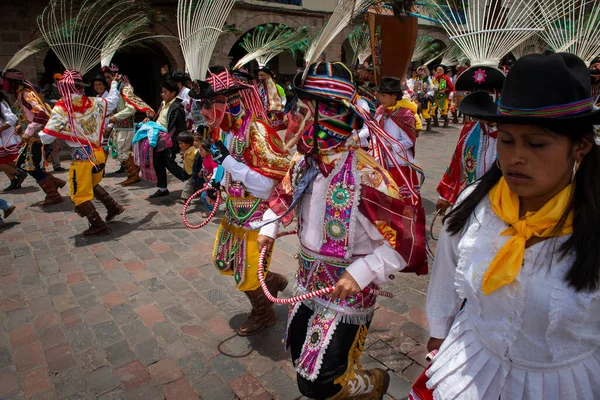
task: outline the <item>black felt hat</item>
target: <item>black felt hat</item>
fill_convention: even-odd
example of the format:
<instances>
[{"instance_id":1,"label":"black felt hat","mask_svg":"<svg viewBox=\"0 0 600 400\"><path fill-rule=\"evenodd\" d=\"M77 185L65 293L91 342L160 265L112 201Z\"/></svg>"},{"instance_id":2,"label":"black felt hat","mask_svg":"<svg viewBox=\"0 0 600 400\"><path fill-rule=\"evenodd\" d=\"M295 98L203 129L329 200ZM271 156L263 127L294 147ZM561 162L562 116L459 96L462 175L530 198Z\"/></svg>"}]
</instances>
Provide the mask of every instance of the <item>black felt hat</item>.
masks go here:
<instances>
[{"instance_id":1,"label":"black felt hat","mask_svg":"<svg viewBox=\"0 0 600 400\"><path fill-rule=\"evenodd\" d=\"M590 80L590 74L587 66L579 57L568 53L557 53L547 56L537 54L527 55L517 60L505 79L500 101L497 106L486 92L475 92L464 98L458 108L463 114L487 121L508 124L527 124L562 129L573 127L586 127L600 123L600 111L594 111Z\"/></svg>"},{"instance_id":2,"label":"black felt hat","mask_svg":"<svg viewBox=\"0 0 600 400\"><path fill-rule=\"evenodd\" d=\"M374 89L376 92L383 93L394 94L401 93L405 88L402 84L400 78L386 76L381 78L379 86Z\"/></svg>"},{"instance_id":3,"label":"black felt hat","mask_svg":"<svg viewBox=\"0 0 600 400\"><path fill-rule=\"evenodd\" d=\"M501 91L504 83L505 77L504 73L497 68L485 66L472 66L461 73L456 80L455 85L455 90L460 91L494 90Z\"/></svg>"}]
</instances>

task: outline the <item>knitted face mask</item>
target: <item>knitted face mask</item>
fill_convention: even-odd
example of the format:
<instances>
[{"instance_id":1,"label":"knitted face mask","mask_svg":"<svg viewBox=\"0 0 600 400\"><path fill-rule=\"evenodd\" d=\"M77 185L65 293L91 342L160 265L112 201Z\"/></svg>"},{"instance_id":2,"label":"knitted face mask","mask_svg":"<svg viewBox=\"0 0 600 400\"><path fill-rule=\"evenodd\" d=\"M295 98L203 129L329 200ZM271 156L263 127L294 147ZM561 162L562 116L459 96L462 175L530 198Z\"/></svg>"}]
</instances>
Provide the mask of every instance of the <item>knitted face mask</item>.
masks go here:
<instances>
[{"instance_id":1,"label":"knitted face mask","mask_svg":"<svg viewBox=\"0 0 600 400\"><path fill-rule=\"evenodd\" d=\"M305 116L303 126L298 125L299 138L297 146L300 153L305 154L313 154L317 151L324 151L336 148L342 144L352 135L352 131L360 126L360 121L352 111L340 103L334 102L318 102L313 100L306 103L303 102L310 111L311 116ZM319 114L315 117L317 106Z\"/></svg>"}]
</instances>

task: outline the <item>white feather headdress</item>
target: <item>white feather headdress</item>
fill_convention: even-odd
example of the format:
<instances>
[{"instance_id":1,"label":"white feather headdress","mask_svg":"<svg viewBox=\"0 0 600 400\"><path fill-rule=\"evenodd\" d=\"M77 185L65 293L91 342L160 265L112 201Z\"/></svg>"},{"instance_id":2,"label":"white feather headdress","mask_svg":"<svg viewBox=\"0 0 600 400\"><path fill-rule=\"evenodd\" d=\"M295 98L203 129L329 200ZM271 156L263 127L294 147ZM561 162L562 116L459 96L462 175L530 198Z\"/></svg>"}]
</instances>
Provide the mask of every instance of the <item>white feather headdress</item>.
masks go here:
<instances>
[{"instance_id":1,"label":"white feather headdress","mask_svg":"<svg viewBox=\"0 0 600 400\"><path fill-rule=\"evenodd\" d=\"M462 60L465 56L460 47L453 43L444 51L441 63L446 66L451 67L460 64Z\"/></svg>"},{"instance_id":2,"label":"white feather headdress","mask_svg":"<svg viewBox=\"0 0 600 400\"><path fill-rule=\"evenodd\" d=\"M554 52L568 52L576 55L584 60L588 65L596 56L600 55L600 0L583 0L579 1L569 0L545 0L539 2L532 17L539 23L545 25L547 29L539 34Z\"/></svg>"},{"instance_id":3,"label":"white feather headdress","mask_svg":"<svg viewBox=\"0 0 600 400\"><path fill-rule=\"evenodd\" d=\"M309 35L309 28L303 27L296 29L283 25L273 25L269 24L265 26L259 26L247 34L242 40L240 46L245 49L248 53L237 62L233 69L237 69L255 59L261 68L266 66L269 61L279 54L287 50L292 50L297 44L306 40Z\"/></svg>"},{"instance_id":4,"label":"white feather headdress","mask_svg":"<svg viewBox=\"0 0 600 400\"><path fill-rule=\"evenodd\" d=\"M120 0L108 3L100 3L90 0L84 0L80 2L76 0L51 0L37 20L42 37L53 51L66 69L76 70L83 75L91 70L101 59L102 49L107 41L115 38L130 22L139 20L145 15L140 11L136 11L136 4L127 0Z\"/></svg>"},{"instance_id":5,"label":"white feather headdress","mask_svg":"<svg viewBox=\"0 0 600 400\"><path fill-rule=\"evenodd\" d=\"M428 36L419 36L416 41L411 60L411 62L419 61L428 56L434 55L439 45L433 41L433 38ZM438 51L435 55L439 55L441 53Z\"/></svg>"},{"instance_id":6,"label":"white feather headdress","mask_svg":"<svg viewBox=\"0 0 600 400\"><path fill-rule=\"evenodd\" d=\"M541 54L546 51L548 46L546 44L538 35L534 35L517 46L511 51L514 57L518 59L526 55L533 54Z\"/></svg>"},{"instance_id":7,"label":"white feather headdress","mask_svg":"<svg viewBox=\"0 0 600 400\"><path fill-rule=\"evenodd\" d=\"M372 53L369 25L363 24L356 27L348 37L350 44L354 52L354 56L352 61L352 65L355 65L357 60L360 65L362 65Z\"/></svg>"},{"instance_id":8,"label":"white feather headdress","mask_svg":"<svg viewBox=\"0 0 600 400\"><path fill-rule=\"evenodd\" d=\"M32 55L49 47L46 41L42 38L38 38L28 44L18 51L13 56L8 62L4 68L5 71L12 68L16 68L19 64Z\"/></svg>"},{"instance_id":9,"label":"white feather headdress","mask_svg":"<svg viewBox=\"0 0 600 400\"><path fill-rule=\"evenodd\" d=\"M336 8L326 24L323 28L320 35L316 39L312 41L305 54L305 68L302 79L304 81L309 70L308 66L317 61L325 49L331 42L350 22L353 17L365 11L372 4L372 0L338 0Z\"/></svg>"},{"instance_id":10,"label":"white feather headdress","mask_svg":"<svg viewBox=\"0 0 600 400\"><path fill-rule=\"evenodd\" d=\"M532 4L542 0L438 0L431 3L430 10L434 17L438 19L450 38L463 52L473 65L497 67L501 59L515 47L535 34L544 30L543 24L532 16Z\"/></svg>"},{"instance_id":11,"label":"white feather headdress","mask_svg":"<svg viewBox=\"0 0 600 400\"><path fill-rule=\"evenodd\" d=\"M187 70L193 80L205 80L210 61L214 48L228 16L236 0L179 0L177 8L177 19L180 44L186 64Z\"/></svg>"}]
</instances>

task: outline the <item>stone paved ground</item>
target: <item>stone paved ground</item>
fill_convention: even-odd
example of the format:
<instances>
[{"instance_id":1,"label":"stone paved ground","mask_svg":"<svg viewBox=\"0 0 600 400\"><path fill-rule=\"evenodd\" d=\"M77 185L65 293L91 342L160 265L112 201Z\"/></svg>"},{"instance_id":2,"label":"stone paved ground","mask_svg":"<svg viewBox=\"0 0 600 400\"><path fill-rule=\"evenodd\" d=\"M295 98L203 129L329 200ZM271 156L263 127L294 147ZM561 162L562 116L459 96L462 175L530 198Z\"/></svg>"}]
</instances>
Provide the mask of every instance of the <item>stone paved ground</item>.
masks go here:
<instances>
[{"instance_id":1,"label":"stone paved ground","mask_svg":"<svg viewBox=\"0 0 600 400\"><path fill-rule=\"evenodd\" d=\"M278 306L279 323L258 336L247 338L237 337L233 331L249 312L248 300L233 288L232 280L219 275L210 263L212 244L217 224L193 231L185 228L181 220L182 206L174 202L181 192L181 184L173 184L170 200L149 201L145 198L154 189L144 184L125 189L115 184L123 177L109 177L104 180L105 187L128 211L110 224L114 233L103 238L83 240L79 234L88 224L73 212L67 189L62 189L65 203L43 210L31 206L44 196L28 177L22 190L0 195L17 206L17 211L8 220L9 228L0 233L0 399L155 399L182 400L202 398L206 400L249 399L296 399L301 397L295 385L295 373L282 343L287 308ZM401 274L387 288L395 293L395 299L382 299L373 322L362 359L364 367L381 367L390 370L392 380L387 399L404 399L411 383L423 371L427 325L424 309L427 278ZM422 135L417 146L418 160L428 177L424 193L427 212L431 213L435 198L435 187L446 166L457 139L459 129L452 128ZM272 268L292 278L296 262L293 257L297 247L294 239L286 238L277 243ZM116 170L116 162L110 162L108 171ZM0 185L7 186L7 177L1 176Z\"/></svg>"}]
</instances>

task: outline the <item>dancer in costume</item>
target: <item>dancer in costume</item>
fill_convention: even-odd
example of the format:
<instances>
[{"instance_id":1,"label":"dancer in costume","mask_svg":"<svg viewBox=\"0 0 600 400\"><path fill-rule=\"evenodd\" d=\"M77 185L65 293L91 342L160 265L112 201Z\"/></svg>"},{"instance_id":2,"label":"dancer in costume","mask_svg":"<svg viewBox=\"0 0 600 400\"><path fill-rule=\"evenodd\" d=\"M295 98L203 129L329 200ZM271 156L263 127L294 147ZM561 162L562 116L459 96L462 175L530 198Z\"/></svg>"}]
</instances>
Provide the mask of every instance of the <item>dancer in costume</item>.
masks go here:
<instances>
[{"instance_id":1,"label":"dancer in costume","mask_svg":"<svg viewBox=\"0 0 600 400\"><path fill-rule=\"evenodd\" d=\"M216 237L213 258L214 265L222 275L234 276L235 286L248 297L252 306L252 314L236 331L241 336L253 335L276 322L276 315L272 304L261 289L258 277L258 264L259 252L256 240L259 232L250 228L250 222L261 220L264 212L268 207L267 201L273 189L285 175L289 161L289 154L283 149L283 145L277 133L263 121L256 120L248 105L244 103L239 92L247 88L233 75L223 67L212 67L205 82L197 80L190 95L198 101L205 119L212 130L214 140L212 159L227 171L220 185L226 193L225 216L222 220ZM273 295L284 290L288 280L280 274L269 272L266 278L268 287Z\"/></svg>"},{"instance_id":2,"label":"dancer in costume","mask_svg":"<svg viewBox=\"0 0 600 400\"><path fill-rule=\"evenodd\" d=\"M447 70L445 66L440 65L436 68L432 84L434 88L434 95L431 110L431 114L433 118L433 127L439 127L437 112L439 110L441 118L444 119L443 127L449 127L449 121L448 115L449 107L449 100L450 94L454 92L455 90L450 77L446 74Z\"/></svg>"},{"instance_id":3,"label":"dancer in costume","mask_svg":"<svg viewBox=\"0 0 600 400\"><path fill-rule=\"evenodd\" d=\"M10 181L10 185L3 190L8 191L20 188L22 181L26 176L25 172L20 170L16 167L15 160L18 158L22 145L21 137L14 132L18 122L18 118L12 111L4 92L0 92L0 170L4 172Z\"/></svg>"},{"instance_id":4,"label":"dancer in costume","mask_svg":"<svg viewBox=\"0 0 600 400\"><path fill-rule=\"evenodd\" d=\"M40 135L42 143L52 143L56 138L64 139L72 149L72 161L69 171L70 194L78 215L88 219L90 227L82 233L84 237L92 237L105 235L110 233L110 229L100 216L92 202L93 197L99 200L107 209L106 222L124 212L124 208L117 203L100 184L103 176L106 160L102 145L102 138L105 131L105 122L107 117L117 106L120 98L118 85L119 75L113 77L109 93L106 98L90 97L83 95L83 89L84 85L80 74L72 70L66 70L59 84L62 98L54 107L49 120Z\"/></svg>"},{"instance_id":5,"label":"dancer in costume","mask_svg":"<svg viewBox=\"0 0 600 400\"><path fill-rule=\"evenodd\" d=\"M141 169L135 163L133 157L132 144L134 133L133 127L135 111L144 113L148 116L153 116L154 112L152 108L135 95L133 88L126 80L120 86L120 94L118 106L110 117L107 132L111 134L113 145L116 148L117 158L121 163L121 168L116 172L121 172L126 171L128 175L126 180L120 183L126 187L142 180L139 175ZM115 75L119 73L118 65L110 64L110 66L103 66L102 71L107 82L110 86Z\"/></svg>"},{"instance_id":6,"label":"dancer in costume","mask_svg":"<svg viewBox=\"0 0 600 400\"><path fill-rule=\"evenodd\" d=\"M450 163L437 188L439 196L436 207L443 216L447 209L455 203L460 193L463 189L481 178L492 166L496 159L497 130L496 125L482 121L472 121L464 125ZM459 76L456 83L457 90L473 92L472 98L478 98L487 103L490 96L496 101L504 81L504 74L497 68L481 65L474 65Z\"/></svg>"},{"instance_id":7,"label":"dancer in costume","mask_svg":"<svg viewBox=\"0 0 600 400\"><path fill-rule=\"evenodd\" d=\"M498 161L480 181L461 194L440 235L427 298L427 312L431 337L427 350L440 349L426 373L434 399L589 400L598 399L600 388L600 241L598 226L600 219L598 173L600 169L600 148L594 141L592 125L600 122L600 111L593 109L588 71L584 62L573 54L558 53L548 56L535 54L522 57L515 62L507 75L498 106L488 97L483 101L475 94L466 97L461 104L461 111L477 119L498 123Z\"/></svg>"},{"instance_id":8,"label":"dancer in costume","mask_svg":"<svg viewBox=\"0 0 600 400\"><path fill-rule=\"evenodd\" d=\"M426 274L424 214L422 207L414 207L401 198L399 187L390 174L366 152L347 140L363 123L360 115L369 120L372 127L377 128L377 123L367 112L354 105L357 90L349 70L341 63L320 62L310 66L305 82L299 72L294 81L294 90L298 99L292 109L285 138L287 146L297 144L298 151L281 186L277 188L270 202L271 209L266 212L258 240L260 246L272 246L278 230L277 218L287 225L292 221L294 210L298 218L300 249L298 256L299 266L296 279L300 294L331 286L336 286L334 293L298 303L290 307L286 339L297 374L298 387L304 396L317 399L382 399L390 382L388 373L381 369L364 370L360 366L359 360L376 305L376 295L362 292L365 287L375 289L392 274L404 269ZM420 222L402 217L419 215ZM383 139L374 136L377 143Z\"/></svg>"},{"instance_id":9,"label":"dancer in costume","mask_svg":"<svg viewBox=\"0 0 600 400\"><path fill-rule=\"evenodd\" d=\"M432 103L434 92L430 82L429 71L426 66L422 66L417 69L417 77L413 87L413 91L415 95L416 101L423 118L426 122L426 131L431 131L432 127L431 121Z\"/></svg>"},{"instance_id":10,"label":"dancer in costume","mask_svg":"<svg viewBox=\"0 0 600 400\"><path fill-rule=\"evenodd\" d=\"M15 127L15 134L22 134L22 140L24 144L16 163L17 167L27 172L37 183L47 196L39 205L48 206L64 202L58 190L65 186L66 182L45 171L44 147L38 135L48 120L51 111L47 103L43 102L32 84L21 71L14 69L8 69L3 72L4 90L16 96L17 115L20 123Z\"/></svg>"},{"instance_id":11,"label":"dancer in costume","mask_svg":"<svg viewBox=\"0 0 600 400\"><path fill-rule=\"evenodd\" d=\"M277 131L286 129L283 110L285 105L285 95L282 96L275 81L274 73L267 67L263 66L258 73L258 88L262 102L270 121L271 126Z\"/></svg>"},{"instance_id":12,"label":"dancer in costume","mask_svg":"<svg viewBox=\"0 0 600 400\"><path fill-rule=\"evenodd\" d=\"M399 78L393 77L383 77L378 88L379 102L381 104L377 110L375 117L379 124L385 131L402 145L402 149L397 146L393 148L393 152L405 175L409 174L413 176L413 182L419 182L417 174L406 162L414 163L415 145L418 131L421 127L420 119L417 113L417 108L416 104L409 100L403 98L402 86ZM401 172L394 167L386 160L384 164L396 182L402 182Z\"/></svg>"}]
</instances>

